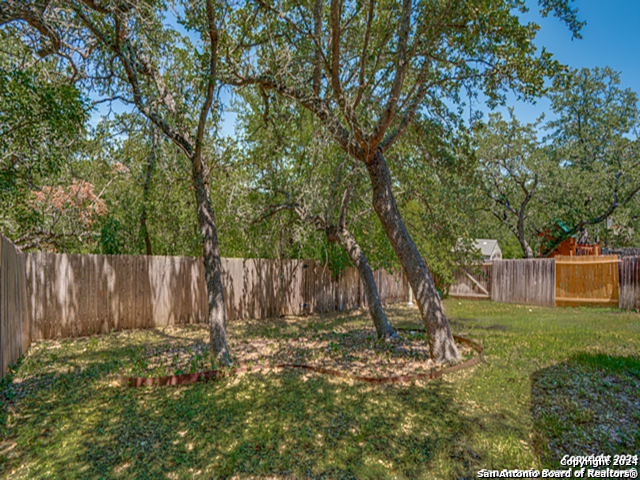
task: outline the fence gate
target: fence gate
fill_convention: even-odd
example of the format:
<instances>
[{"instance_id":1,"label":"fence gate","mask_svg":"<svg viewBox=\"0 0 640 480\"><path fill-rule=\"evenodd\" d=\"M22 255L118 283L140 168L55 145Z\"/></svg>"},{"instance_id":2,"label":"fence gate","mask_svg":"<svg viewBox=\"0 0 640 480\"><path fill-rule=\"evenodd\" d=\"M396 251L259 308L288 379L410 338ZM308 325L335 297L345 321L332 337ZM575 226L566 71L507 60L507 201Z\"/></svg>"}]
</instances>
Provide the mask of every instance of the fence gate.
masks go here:
<instances>
[{"instance_id":1,"label":"fence gate","mask_svg":"<svg viewBox=\"0 0 640 480\"><path fill-rule=\"evenodd\" d=\"M450 286L449 295L454 298L491 299L491 281L492 263L483 263L482 270L478 273L472 274L463 269L459 270L454 273L455 279L455 283Z\"/></svg>"},{"instance_id":2,"label":"fence gate","mask_svg":"<svg viewBox=\"0 0 640 480\"><path fill-rule=\"evenodd\" d=\"M608 255L604 256L555 256L556 270L556 306L603 305L618 306L619 297L619 281L618 272L619 260L617 255Z\"/></svg>"}]
</instances>

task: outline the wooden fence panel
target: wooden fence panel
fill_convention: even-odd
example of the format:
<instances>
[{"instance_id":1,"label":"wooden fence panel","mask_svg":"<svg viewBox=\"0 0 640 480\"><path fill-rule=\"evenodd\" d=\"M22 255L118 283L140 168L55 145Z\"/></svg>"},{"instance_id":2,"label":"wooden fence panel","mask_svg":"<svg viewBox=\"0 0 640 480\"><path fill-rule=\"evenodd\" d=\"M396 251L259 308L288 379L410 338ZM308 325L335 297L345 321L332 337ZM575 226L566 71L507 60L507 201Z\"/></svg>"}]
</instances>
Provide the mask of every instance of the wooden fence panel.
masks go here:
<instances>
[{"instance_id":1,"label":"wooden fence panel","mask_svg":"<svg viewBox=\"0 0 640 480\"><path fill-rule=\"evenodd\" d=\"M314 294L316 297L316 312L328 312L328 294L326 286L327 281L330 280L330 275L327 275L327 268L325 268L320 264L316 262L315 266L316 270L314 290Z\"/></svg>"},{"instance_id":2,"label":"wooden fence panel","mask_svg":"<svg viewBox=\"0 0 640 480\"><path fill-rule=\"evenodd\" d=\"M27 292L28 280L26 276L26 254L20 254L17 259L18 269L18 275L16 279L16 282L20 292L20 306L21 318L20 322L21 326L21 334L20 355L26 353L31 343L30 315Z\"/></svg>"},{"instance_id":3,"label":"wooden fence panel","mask_svg":"<svg viewBox=\"0 0 640 480\"><path fill-rule=\"evenodd\" d=\"M315 278L316 272L315 261L310 260L305 262L304 261L303 282L304 285L303 290L303 303L305 306L305 313L312 313L316 310L315 299Z\"/></svg>"},{"instance_id":4,"label":"wooden fence panel","mask_svg":"<svg viewBox=\"0 0 640 480\"><path fill-rule=\"evenodd\" d=\"M362 308L362 303L360 297L360 277L357 268L353 267L353 268L348 269L347 290L348 288L348 300L347 309L352 308Z\"/></svg>"},{"instance_id":5,"label":"wooden fence panel","mask_svg":"<svg viewBox=\"0 0 640 480\"><path fill-rule=\"evenodd\" d=\"M362 304L360 297L360 276L357 268L353 267L354 268L349 269L349 277L348 282L349 286L349 293L350 299L348 308L360 308Z\"/></svg>"},{"instance_id":6,"label":"wooden fence panel","mask_svg":"<svg viewBox=\"0 0 640 480\"><path fill-rule=\"evenodd\" d=\"M170 278L166 276L166 270L169 264L169 258L165 257L159 257L155 256L150 258L149 267L149 279L151 287L150 295L151 309L151 315L155 322L156 326L164 328L169 325L170 313L170 305L168 301L168 290L165 286L165 279Z\"/></svg>"},{"instance_id":7,"label":"wooden fence panel","mask_svg":"<svg viewBox=\"0 0 640 480\"><path fill-rule=\"evenodd\" d=\"M491 299L491 289L492 267L492 263L483 264L479 273L471 274L466 270L459 270L454 273L455 283L449 288L449 295L455 298L466 298Z\"/></svg>"},{"instance_id":8,"label":"wooden fence panel","mask_svg":"<svg viewBox=\"0 0 640 480\"><path fill-rule=\"evenodd\" d=\"M117 278L117 272L115 262L117 257L113 255L105 255L105 285L106 301L107 323L107 331L117 330L117 327L119 319L118 301Z\"/></svg>"},{"instance_id":9,"label":"wooden fence panel","mask_svg":"<svg viewBox=\"0 0 640 480\"><path fill-rule=\"evenodd\" d=\"M294 290L295 299L292 308L291 314L296 315L302 315L304 311L303 307L304 303L304 297L303 299L304 289L304 260L295 260L296 283L292 285L292 290Z\"/></svg>"},{"instance_id":10,"label":"wooden fence panel","mask_svg":"<svg viewBox=\"0 0 640 480\"><path fill-rule=\"evenodd\" d=\"M297 260L285 260L281 262L282 266L280 273L280 279L279 284L281 300L280 306L278 310L278 315L297 315L301 313L302 297L301 299L302 273L301 262Z\"/></svg>"},{"instance_id":11,"label":"wooden fence panel","mask_svg":"<svg viewBox=\"0 0 640 480\"><path fill-rule=\"evenodd\" d=\"M201 258L194 258L194 265L192 268L192 276L191 280L195 306L195 312L194 323L206 322L208 317L208 297L205 276L204 263Z\"/></svg>"},{"instance_id":12,"label":"wooden fence panel","mask_svg":"<svg viewBox=\"0 0 640 480\"><path fill-rule=\"evenodd\" d=\"M243 284L242 297L244 304L246 307L242 313L242 318L258 318L259 312L259 299L254 294L254 287L257 282L254 261L253 259L247 259L242 262L242 272Z\"/></svg>"},{"instance_id":13,"label":"wooden fence panel","mask_svg":"<svg viewBox=\"0 0 640 480\"><path fill-rule=\"evenodd\" d=\"M619 305L619 275L618 268L619 260L616 254L606 256L559 256L555 257L556 265L556 305L561 306L598 305Z\"/></svg>"},{"instance_id":14,"label":"wooden fence panel","mask_svg":"<svg viewBox=\"0 0 640 480\"><path fill-rule=\"evenodd\" d=\"M261 283L263 271L261 268L262 264L251 258L247 263L250 264L250 279L247 284L248 288L247 292L252 302L252 311L251 318L260 318L264 315L263 311L264 305L264 292L259 287Z\"/></svg>"},{"instance_id":15,"label":"wooden fence panel","mask_svg":"<svg viewBox=\"0 0 640 480\"><path fill-rule=\"evenodd\" d=\"M73 337L128 329L162 327L175 324L207 322L208 302L203 262L201 258L94 255L70 255L47 253L34 253L23 256L25 284L25 303L29 305L27 325L35 338L43 339ZM314 261L259 259L221 259L227 320L331 311L367 305L357 268L347 267L340 279L333 278L329 269ZM403 275L378 271L374 273L383 303L406 300L408 293L407 282Z\"/></svg>"},{"instance_id":16,"label":"wooden fence panel","mask_svg":"<svg viewBox=\"0 0 640 480\"><path fill-rule=\"evenodd\" d=\"M83 325L84 307L86 303L90 301L90 292L87 285L82 280L85 269L83 263L84 255L69 255L69 261L68 268L66 273L73 278L68 282L74 290L74 298L72 303L67 310L67 317L59 320L64 326L63 330L65 333L66 337L75 337L84 334L80 330ZM57 258L52 255L51 260Z\"/></svg>"},{"instance_id":17,"label":"wooden fence panel","mask_svg":"<svg viewBox=\"0 0 640 480\"><path fill-rule=\"evenodd\" d=\"M26 269L26 263L24 255L7 239L0 234L0 374L4 375L7 371L10 364L14 363L25 352L31 342L29 322Z\"/></svg>"},{"instance_id":18,"label":"wooden fence panel","mask_svg":"<svg viewBox=\"0 0 640 480\"><path fill-rule=\"evenodd\" d=\"M640 309L640 257L624 257L620 263L619 278L619 307L622 309Z\"/></svg>"},{"instance_id":19,"label":"wooden fence panel","mask_svg":"<svg viewBox=\"0 0 640 480\"><path fill-rule=\"evenodd\" d=\"M45 289L44 290L46 272L44 268L43 253L38 252L26 255L27 264L28 296L30 315L32 339L43 339L44 335L45 301L44 297Z\"/></svg>"},{"instance_id":20,"label":"wooden fence panel","mask_svg":"<svg viewBox=\"0 0 640 480\"><path fill-rule=\"evenodd\" d=\"M87 299L87 311L83 314L84 324L82 335L92 335L97 333L98 299L99 294L97 285L98 279L98 274L96 260L94 255L86 255L84 258L83 272L86 276L88 286ZM135 302L136 295L136 291L132 289L132 301ZM57 260L60 256L55 254L54 260L57 268ZM133 287L135 290L136 282L135 277L133 277ZM52 332L52 338L56 338L55 333ZM60 272L55 272L59 275Z\"/></svg>"},{"instance_id":21,"label":"wooden fence panel","mask_svg":"<svg viewBox=\"0 0 640 480\"><path fill-rule=\"evenodd\" d=\"M526 260L493 260L491 270L491 300L506 303L516 303L547 306L555 306L555 266L554 259L528 259Z\"/></svg>"},{"instance_id":22,"label":"wooden fence panel","mask_svg":"<svg viewBox=\"0 0 640 480\"><path fill-rule=\"evenodd\" d=\"M118 330L126 330L129 326L129 314L128 310L130 304L129 300L130 290L130 278L128 270L128 256L119 256L116 263L113 264L118 268L116 284L119 300L118 308L119 310L119 319Z\"/></svg>"},{"instance_id":23,"label":"wooden fence panel","mask_svg":"<svg viewBox=\"0 0 640 480\"><path fill-rule=\"evenodd\" d=\"M182 303L181 324L191 324L191 316L193 309L193 303L191 295L191 289L189 273L192 261L191 258L185 257L181 257L180 280L180 287Z\"/></svg>"},{"instance_id":24,"label":"wooden fence panel","mask_svg":"<svg viewBox=\"0 0 640 480\"><path fill-rule=\"evenodd\" d=\"M236 273L237 264L239 264L238 259L228 258L221 258L222 271L226 316L228 320L233 320L241 318L241 306L242 276ZM201 272L204 276L204 265Z\"/></svg>"},{"instance_id":25,"label":"wooden fence panel","mask_svg":"<svg viewBox=\"0 0 640 480\"><path fill-rule=\"evenodd\" d=\"M382 270L378 272L379 276L378 281L379 289L379 293L385 304L393 303L394 295L393 289L395 282L392 275Z\"/></svg>"},{"instance_id":26,"label":"wooden fence panel","mask_svg":"<svg viewBox=\"0 0 640 480\"><path fill-rule=\"evenodd\" d=\"M97 331L104 334L109 333L109 311L108 306L109 302L108 279L109 272L108 259L108 255L96 255L96 261L98 272L98 281L97 285L99 298L98 309L98 320Z\"/></svg>"}]
</instances>

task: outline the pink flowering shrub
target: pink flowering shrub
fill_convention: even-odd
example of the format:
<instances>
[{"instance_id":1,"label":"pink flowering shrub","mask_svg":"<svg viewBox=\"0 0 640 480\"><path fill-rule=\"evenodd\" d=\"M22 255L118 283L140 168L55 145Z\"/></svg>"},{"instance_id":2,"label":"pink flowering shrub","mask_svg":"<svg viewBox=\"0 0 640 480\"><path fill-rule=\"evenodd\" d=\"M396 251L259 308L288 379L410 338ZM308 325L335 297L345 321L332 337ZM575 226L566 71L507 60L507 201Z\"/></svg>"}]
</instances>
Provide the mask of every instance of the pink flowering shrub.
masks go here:
<instances>
[{"instance_id":1,"label":"pink flowering shrub","mask_svg":"<svg viewBox=\"0 0 640 480\"><path fill-rule=\"evenodd\" d=\"M39 214L43 223L41 231L48 232L49 236L72 236L78 238L84 238L90 236L91 228L99 216L106 215L108 211L106 203L95 194L93 184L85 181L74 180L71 184L65 187L60 185L55 187L47 186L38 191L32 191L29 204L32 209Z\"/></svg>"}]
</instances>

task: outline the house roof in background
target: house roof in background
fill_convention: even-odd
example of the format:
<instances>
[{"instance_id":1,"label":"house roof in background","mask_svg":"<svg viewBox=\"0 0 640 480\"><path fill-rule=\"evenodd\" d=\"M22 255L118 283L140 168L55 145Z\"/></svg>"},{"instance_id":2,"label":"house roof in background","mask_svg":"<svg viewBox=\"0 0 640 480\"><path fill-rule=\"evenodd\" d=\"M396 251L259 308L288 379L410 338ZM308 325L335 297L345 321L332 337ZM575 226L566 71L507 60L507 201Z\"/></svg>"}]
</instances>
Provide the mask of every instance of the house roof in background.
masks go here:
<instances>
[{"instance_id":1,"label":"house roof in background","mask_svg":"<svg viewBox=\"0 0 640 480\"><path fill-rule=\"evenodd\" d=\"M491 256L498 243L498 241L494 239L475 239L474 241L475 245L481 252L483 256Z\"/></svg>"}]
</instances>

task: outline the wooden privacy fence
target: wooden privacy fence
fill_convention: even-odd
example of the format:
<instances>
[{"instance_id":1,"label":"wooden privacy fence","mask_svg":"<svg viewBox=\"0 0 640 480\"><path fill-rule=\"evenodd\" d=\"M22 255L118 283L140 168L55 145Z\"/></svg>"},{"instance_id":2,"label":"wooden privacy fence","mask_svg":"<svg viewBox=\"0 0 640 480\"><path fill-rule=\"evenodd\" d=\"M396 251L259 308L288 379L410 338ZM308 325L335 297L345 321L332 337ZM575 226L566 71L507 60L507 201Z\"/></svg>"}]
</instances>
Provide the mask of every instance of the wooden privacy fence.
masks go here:
<instances>
[{"instance_id":1,"label":"wooden privacy fence","mask_svg":"<svg viewBox=\"0 0 640 480\"><path fill-rule=\"evenodd\" d=\"M619 277L618 266L619 260L616 255L598 256L594 255L590 256L555 256L556 274L556 306L597 305L618 305L619 301Z\"/></svg>"},{"instance_id":2,"label":"wooden privacy fence","mask_svg":"<svg viewBox=\"0 0 640 480\"><path fill-rule=\"evenodd\" d=\"M520 303L545 306L555 306L555 264L554 259L529 259L527 260L496 260L492 261L491 299L498 302L509 303Z\"/></svg>"},{"instance_id":3,"label":"wooden privacy fence","mask_svg":"<svg viewBox=\"0 0 640 480\"><path fill-rule=\"evenodd\" d=\"M0 234L0 374L6 373L8 366L19 358L28 348L31 342L29 327L26 291L25 264L24 255L8 240Z\"/></svg>"},{"instance_id":4,"label":"wooden privacy fence","mask_svg":"<svg viewBox=\"0 0 640 480\"><path fill-rule=\"evenodd\" d=\"M457 298L490 298L497 302L555 306L604 305L617 305L623 309L640 309L640 257L626 257L621 260L615 255L602 256L556 257L551 259L513 260L496 260L491 264L484 264L482 274L473 276L464 272L457 272L456 277L457 283L450 288L451 295ZM488 296L480 287L488 291Z\"/></svg>"},{"instance_id":5,"label":"wooden privacy fence","mask_svg":"<svg viewBox=\"0 0 640 480\"><path fill-rule=\"evenodd\" d=\"M484 263L481 268L481 271L472 273L465 269L458 270L454 273L455 283L449 288L449 296L456 298L466 298L491 299L491 291L492 263Z\"/></svg>"},{"instance_id":6,"label":"wooden privacy fence","mask_svg":"<svg viewBox=\"0 0 640 480\"><path fill-rule=\"evenodd\" d=\"M32 339L64 338L125 329L161 327L174 324L206 322L207 316L207 296L202 262L198 258L86 255L67 255L40 253L23 255L10 248L2 248L12 260L3 262L2 287L10 293L2 291L1 344L3 357L2 372L25 351ZM314 261L247 259L222 259L226 311L228 320L348 309L367 305L357 269L348 267L339 281L332 278L329 270ZM403 275L377 271L374 275L383 303L407 301L408 285ZM5 281L8 274L22 276L20 281Z\"/></svg>"},{"instance_id":7,"label":"wooden privacy fence","mask_svg":"<svg viewBox=\"0 0 640 480\"><path fill-rule=\"evenodd\" d=\"M207 295L203 264L200 258L176 257L96 255L73 255L36 253L26 255L27 294L33 339L66 338L116 330L162 327L169 325L206 322L208 310ZM226 314L228 320L343 310L367 305L362 284L355 268L347 268L339 280L332 278L330 271L314 261L222 258L222 265ZM404 276L377 270L374 274L382 302L389 303L406 300L408 296L408 286Z\"/></svg>"},{"instance_id":8,"label":"wooden privacy fence","mask_svg":"<svg viewBox=\"0 0 640 480\"><path fill-rule=\"evenodd\" d=\"M2 373L25 352L32 340L73 337L126 329L162 327L169 325L206 322L208 310L204 266L200 258L179 257L93 255L73 255L46 253L22 254L13 244L0 234L0 367ZM367 306L363 285L355 268L347 268L339 279L333 278L329 269L314 261L222 258L222 265L226 313L228 320L341 310ZM408 284L405 276L380 270L373 273L383 304L408 300Z\"/></svg>"},{"instance_id":9,"label":"wooden privacy fence","mask_svg":"<svg viewBox=\"0 0 640 480\"><path fill-rule=\"evenodd\" d=\"M619 265L619 307L625 309L640 309L640 256L636 257L629 257L623 258Z\"/></svg>"}]
</instances>

